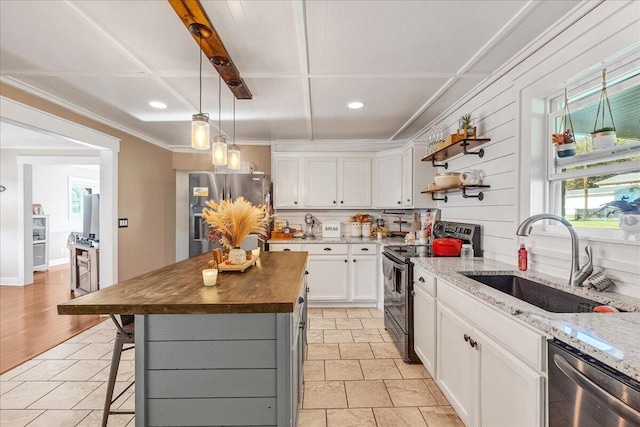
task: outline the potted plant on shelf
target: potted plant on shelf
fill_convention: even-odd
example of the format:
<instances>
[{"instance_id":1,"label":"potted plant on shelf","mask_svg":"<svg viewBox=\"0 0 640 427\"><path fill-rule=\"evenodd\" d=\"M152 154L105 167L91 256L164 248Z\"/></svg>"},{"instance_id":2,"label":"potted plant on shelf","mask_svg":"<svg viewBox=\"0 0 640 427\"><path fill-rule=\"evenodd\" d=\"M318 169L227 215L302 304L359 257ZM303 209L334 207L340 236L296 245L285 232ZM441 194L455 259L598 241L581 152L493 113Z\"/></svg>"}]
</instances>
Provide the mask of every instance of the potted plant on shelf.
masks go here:
<instances>
[{"instance_id":1,"label":"potted plant on shelf","mask_svg":"<svg viewBox=\"0 0 640 427\"><path fill-rule=\"evenodd\" d=\"M573 132L573 126L569 109L568 91L565 87L564 99L564 103L562 115L559 125L560 132L552 134L552 142L556 148L557 156L561 158L566 157L574 156L576 152L575 136Z\"/></svg>"},{"instance_id":2,"label":"potted plant on shelf","mask_svg":"<svg viewBox=\"0 0 640 427\"><path fill-rule=\"evenodd\" d=\"M266 212L262 204L256 207L242 197L238 197L235 201L231 200L224 200L219 203L210 200L206 202L207 208L203 209L203 213L202 218L206 220L213 230L211 235L219 237L219 242L229 251L228 258L231 264L244 264L246 261L246 252L239 248L243 240L251 233L255 233L266 236L267 230Z\"/></svg>"},{"instance_id":3,"label":"potted plant on shelf","mask_svg":"<svg viewBox=\"0 0 640 427\"><path fill-rule=\"evenodd\" d=\"M459 119L459 124L458 135L462 135L463 139L472 138L476 138L476 128L472 124L472 118L471 114L465 114Z\"/></svg>"},{"instance_id":4,"label":"potted plant on shelf","mask_svg":"<svg viewBox=\"0 0 640 427\"><path fill-rule=\"evenodd\" d=\"M594 149L603 149L613 147L616 143L617 139L615 125L609 100L606 87L606 69L602 69L602 89L596 114L596 119L594 125L594 130L592 134L592 141ZM605 121L605 106L609 113L611 126L606 126ZM600 118L600 127L598 127L598 122Z\"/></svg>"}]
</instances>

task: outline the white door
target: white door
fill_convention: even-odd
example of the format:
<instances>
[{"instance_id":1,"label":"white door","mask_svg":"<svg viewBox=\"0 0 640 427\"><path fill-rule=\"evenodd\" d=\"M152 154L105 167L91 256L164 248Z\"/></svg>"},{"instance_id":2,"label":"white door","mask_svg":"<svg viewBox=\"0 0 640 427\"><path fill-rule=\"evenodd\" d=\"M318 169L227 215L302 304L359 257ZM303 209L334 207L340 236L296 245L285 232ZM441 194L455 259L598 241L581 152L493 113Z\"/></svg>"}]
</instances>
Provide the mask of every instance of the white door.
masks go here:
<instances>
[{"instance_id":1,"label":"white door","mask_svg":"<svg viewBox=\"0 0 640 427\"><path fill-rule=\"evenodd\" d=\"M381 157L377 159L377 207L382 208L398 208L402 206L402 154L386 157Z\"/></svg>"},{"instance_id":2,"label":"white door","mask_svg":"<svg viewBox=\"0 0 640 427\"><path fill-rule=\"evenodd\" d=\"M339 301L348 299L348 264L347 255L323 255L313 256L308 257L309 285L309 301Z\"/></svg>"},{"instance_id":3,"label":"white door","mask_svg":"<svg viewBox=\"0 0 640 427\"><path fill-rule=\"evenodd\" d=\"M544 418L542 413L543 385L543 376L510 354L489 338L481 333L474 330L473 338L478 341L479 355L479 372L480 386L479 395L480 425L485 427L496 426L544 427Z\"/></svg>"},{"instance_id":4,"label":"white door","mask_svg":"<svg viewBox=\"0 0 640 427\"><path fill-rule=\"evenodd\" d=\"M436 349L436 299L418 286L414 285L415 296L414 297L414 350L431 376L436 377L435 367Z\"/></svg>"},{"instance_id":5,"label":"white door","mask_svg":"<svg viewBox=\"0 0 640 427\"><path fill-rule=\"evenodd\" d=\"M377 294L376 290L377 284L377 256L352 256L351 266L352 272L351 276L352 298L354 300L360 301L364 300L369 301L376 301Z\"/></svg>"},{"instance_id":6,"label":"white door","mask_svg":"<svg viewBox=\"0 0 640 427\"><path fill-rule=\"evenodd\" d=\"M413 147L409 147L403 151L402 158L402 206L406 208L407 207L413 207Z\"/></svg>"},{"instance_id":7,"label":"white door","mask_svg":"<svg viewBox=\"0 0 640 427\"><path fill-rule=\"evenodd\" d=\"M274 162L274 208L295 208L300 207L298 196L299 177L298 164L298 159L292 158L275 158Z\"/></svg>"},{"instance_id":8,"label":"white door","mask_svg":"<svg viewBox=\"0 0 640 427\"><path fill-rule=\"evenodd\" d=\"M372 169L371 158L343 158L339 160L339 183L338 187L339 191L339 207L345 207L371 208L372 204Z\"/></svg>"},{"instance_id":9,"label":"white door","mask_svg":"<svg viewBox=\"0 0 640 427\"><path fill-rule=\"evenodd\" d=\"M477 350L471 347L466 337L470 337L472 327L466 321L438 301L437 306L437 382L443 392L460 417L467 426L474 426L474 398L477 394Z\"/></svg>"},{"instance_id":10,"label":"white door","mask_svg":"<svg viewBox=\"0 0 640 427\"><path fill-rule=\"evenodd\" d=\"M337 162L336 158L304 158L305 184L306 193L305 200L305 207L330 208L334 208L338 206L337 198Z\"/></svg>"}]
</instances>

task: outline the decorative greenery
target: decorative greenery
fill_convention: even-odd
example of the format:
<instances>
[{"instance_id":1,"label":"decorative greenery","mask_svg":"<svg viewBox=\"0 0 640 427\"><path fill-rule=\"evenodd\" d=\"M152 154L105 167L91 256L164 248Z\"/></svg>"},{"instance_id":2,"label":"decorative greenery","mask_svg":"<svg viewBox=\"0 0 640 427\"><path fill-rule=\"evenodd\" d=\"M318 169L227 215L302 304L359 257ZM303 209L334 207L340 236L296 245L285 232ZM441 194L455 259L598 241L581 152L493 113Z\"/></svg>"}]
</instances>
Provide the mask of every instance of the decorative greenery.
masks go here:
<instances>
[{"instance_id":1,"label":"decorative greenery","mask_svg":"<svg viewBox=\"0 0 640 427\"><path fill-rule=\"evenodd\" d=\"M466 128L471 128L472 126L472 118L471 114L464 114L460 119L460 123L463 129Z\"/></svg>"},{"instance_id":2,"label":"decorative greenery","mask_svg":"<svg viewBox=\"0 0 640 427\"><path fill-rule=\"evenodd\" d=\"M600 128L594 131L593 134L599 133L602 132L607 132L614 131L616 130L612 127L602 127L604 128Z\"/></svg>"},{"instance_id":3,"label":"decorative greenery","mask_svg":"<svg viewBox=\"0 0 640 427\"><path fill-rule=\"evenodd\" d=\"M256 207L242 197L240 197L234 201L228 200L224 200L219 203L210 200L205 203L210 209L204 208L202 217L210 224L211 228L210 234L213 239L219 236L219 242L230 250L239 246L246 237L251 233L255 233L266 236L267 232L266 212L262 204Z\"/></svg>"},{"instance_id":4,"label":"decorative greenery","mask_svg":"<svg viewBox=\"0 0 640 427\"><path fill-rule=\"evenodd\" d=\"M552 141L554 145L558 145L574 143L575 141L571 129L567 129L561 134L552 134Z\"/></svg>"}]
</instances>

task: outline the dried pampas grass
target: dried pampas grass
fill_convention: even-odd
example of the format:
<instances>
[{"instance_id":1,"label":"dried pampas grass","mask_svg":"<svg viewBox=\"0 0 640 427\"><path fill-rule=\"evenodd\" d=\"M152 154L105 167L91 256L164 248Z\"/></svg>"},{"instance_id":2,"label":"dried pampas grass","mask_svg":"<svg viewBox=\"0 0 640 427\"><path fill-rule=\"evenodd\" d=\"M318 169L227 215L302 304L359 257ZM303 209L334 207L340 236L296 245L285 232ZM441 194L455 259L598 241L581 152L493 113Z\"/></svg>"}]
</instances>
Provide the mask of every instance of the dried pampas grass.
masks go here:
<instances>
[{"instance_id":1,"label":"dried pampas grass","mask_svg":"<svg viewBox=\"0 0 640 427\"><path fill-rule=\"evenodd\" d=\"M228 200L224 200L219 203L210 200L205 203L210 209L204 208L202 216L220 236L220 243L230 250L241 245L242 241L251 233L255 233L266 236L267 232L266 212L262 204L256 207L242 197L240 197L234 201Z\"/></svg>"}]
</instances>

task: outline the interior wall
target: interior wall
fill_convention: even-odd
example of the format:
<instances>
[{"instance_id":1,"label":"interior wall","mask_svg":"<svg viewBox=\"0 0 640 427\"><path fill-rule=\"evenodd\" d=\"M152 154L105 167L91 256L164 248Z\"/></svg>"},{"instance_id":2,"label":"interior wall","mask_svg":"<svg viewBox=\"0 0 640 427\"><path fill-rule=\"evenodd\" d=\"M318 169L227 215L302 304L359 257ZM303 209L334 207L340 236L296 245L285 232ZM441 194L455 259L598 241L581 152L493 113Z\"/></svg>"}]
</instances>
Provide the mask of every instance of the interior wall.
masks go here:
<instances>
[{"instance_id":1,"label":"interior wall","mask_svg":"<svg viewBox=\"0 0 640 427\"><path fill-rule=\"evenodd\" d=\"M0 284L19 284L18 271L18 241L19 237L18 216L18 211L17 206L19 201L17 153L13 150L0 150L0 181L6 188L5 192L0 193Z\"/></svg>"},{"instance_id":2,"label":"interior wall","mask_svg":"<svg viewBox=\"0 0 640 427\"><path fill-rule=\"evenodd\" d=\"M515 233L520 222L531 215L545 211L546 151L550 142L549 135L539 130L546 125L544 109L539 100L552 90L563 87L563 82L592 67L596 70L605 59L638 43L637 36L640 32L640 19L635 2L604 2L560 35L522 62L470 100L442 117L435 124L444 129L444 134L456 132L458 118L466 112L479 119L479 136L492 139L483 146L485 153L484 157L460 155L450 160L448 171L480 170L485 178L483 183L491 186L485 193L484 201L452 195L447 203L438 202L444 219L478 223L482 225L485 257L516 265L519 240ZM617 283L616 292L640 297L640 284L637 280L640 274L640 243L608 239L590 239L581 237L580 254L587 243L594 247L594 270L602 270ZM571 247L566 229L561 229L558 234L546 233L522 239L530 253L530 269L569 279ZM581 264L587 260L581 255Z\"/></svg>"},{"instance_id":3,"label":"interior wall","mask_svg":"<svg viewBox=\"0 0 640 427\"><path fill-rule=\"evenodd\" d=\"M68 205L69 201L69 178L74 177L91 179L99 182L99 170L91 170L68 165L33 165L33 203L38 203L42 205L44 213L49 216L49 239L48 243L49 265L69 263L69 250L66 245L69 234L73 231L82 233L83 225L83 218L69 219Z\"/></svg>"},{"instance_id":4,"label":"interior wall","mask_svg":"<svg viewBox=\"0 0 640 427\"><path fill-rule=\"evenodd\" d=\"M175 170L190 170L194 171L209 170L213 170L211 155L210 151L197 153L188 153L174 152L172 165ZM255 164L255 171L262 171L267 175L271 175L271 150L269 145L241 145L241 162L250 162Z\"/></svg>"},{"instance_id":5,"label":"interior wall","mask_svg":"<svg viewBox=\"0 0 640 427\"><path fill-rule=\"evenodd\" d=\"M120 151L118 155L118 214L120 218L130 218L129 227L118 229L118 282L175 262L175 175L172 165L172 152L121 131L75 113L46 100L0 82L0 91L3 96L32 107L120 139Z\"/></svg>"}]
</instances>

